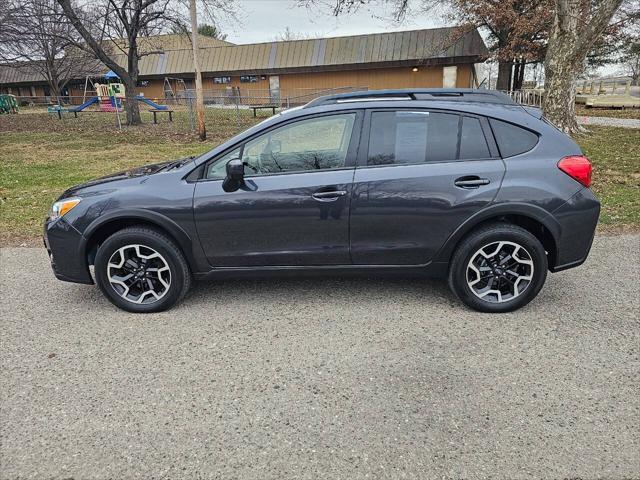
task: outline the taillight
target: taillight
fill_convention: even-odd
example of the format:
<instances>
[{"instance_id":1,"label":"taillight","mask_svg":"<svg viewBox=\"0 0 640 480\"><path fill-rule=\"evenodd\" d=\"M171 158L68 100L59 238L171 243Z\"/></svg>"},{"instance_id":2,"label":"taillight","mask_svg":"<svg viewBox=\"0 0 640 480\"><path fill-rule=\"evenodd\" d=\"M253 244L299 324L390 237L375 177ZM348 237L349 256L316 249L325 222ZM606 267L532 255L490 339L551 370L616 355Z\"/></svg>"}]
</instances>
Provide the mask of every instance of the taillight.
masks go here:
<instances>
[{"instance_id":1,"label":"taillight","mask_svg":"<svg viewBox=\"0 0 640 480\"><path fill-rule=\"evenodd\" d=\"M592 175L592 165L586 156L580 155L568 156L561 159L558 163L559 169L586 187L590 187Z\"/></svg>"}]
</instances>

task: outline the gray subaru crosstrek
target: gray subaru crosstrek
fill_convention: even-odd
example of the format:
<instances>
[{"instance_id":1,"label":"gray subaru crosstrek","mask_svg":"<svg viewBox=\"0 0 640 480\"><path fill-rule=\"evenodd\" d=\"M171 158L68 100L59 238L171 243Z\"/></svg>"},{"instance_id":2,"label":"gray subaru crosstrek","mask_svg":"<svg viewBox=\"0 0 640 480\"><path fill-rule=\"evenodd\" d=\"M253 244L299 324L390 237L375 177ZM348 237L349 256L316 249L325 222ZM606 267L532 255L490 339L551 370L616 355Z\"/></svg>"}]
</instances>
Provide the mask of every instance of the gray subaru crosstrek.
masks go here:
<instances>
[{"instance_id":1,"label":"gray subaru crosstrek","mask_svg":"<svg viewBox=\"0 0 640 480\"><path fill-rule=\"evenodd\" d=\"M324 97L271 117L200 156L132 169L70 188L55 202L45 224L44 239L57 279L92 285L92 275L105 296L118 307L135 313L165 310L184 298L194 278L218 276L364 272L418 274L447 278L452 291L469 307L486 312L506 312L524 306L539 294L549 270L555 272L580 265L589 253L601 205L589 189L592 167L575 142L542 118L539 110L519 105L503 94L484 90L453 89L365 91Z\"/></svg>"}]
</instances>

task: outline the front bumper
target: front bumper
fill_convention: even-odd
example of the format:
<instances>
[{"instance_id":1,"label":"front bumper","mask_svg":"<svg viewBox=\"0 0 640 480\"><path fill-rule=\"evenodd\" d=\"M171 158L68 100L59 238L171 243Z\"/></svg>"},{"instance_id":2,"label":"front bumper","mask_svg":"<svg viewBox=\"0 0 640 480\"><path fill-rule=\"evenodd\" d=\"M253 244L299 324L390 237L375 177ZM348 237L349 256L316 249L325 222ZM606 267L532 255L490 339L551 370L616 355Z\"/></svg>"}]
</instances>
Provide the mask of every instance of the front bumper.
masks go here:
<instances>
[{"instance_id":1,"label":"front bumper","mask_svg":"<svg viewBox=\"0 0 640 480\"><path fill-rule=\"evenodd\" d=\"M557 250L555 263L549 270L555 272L579 266L586 260L592 245L600 211L600 203L590 190L585 187L552 213L561 226L561 235L556 241Z\"/></svg>"},{"instance_id":2,"label":"front bumper","mask_svg":"<svg viewBox=\"0 0 640 480\"><path fill-rule=\"evenodd\" d=\"M81 245L82 235L72 226L63 219L65 218L61 218L55 221L45 221L43 240L49 256L54 274L59 280L70 282L86 284L92 284L94 283L83 255Z\"/></svg>"}]
</instances>

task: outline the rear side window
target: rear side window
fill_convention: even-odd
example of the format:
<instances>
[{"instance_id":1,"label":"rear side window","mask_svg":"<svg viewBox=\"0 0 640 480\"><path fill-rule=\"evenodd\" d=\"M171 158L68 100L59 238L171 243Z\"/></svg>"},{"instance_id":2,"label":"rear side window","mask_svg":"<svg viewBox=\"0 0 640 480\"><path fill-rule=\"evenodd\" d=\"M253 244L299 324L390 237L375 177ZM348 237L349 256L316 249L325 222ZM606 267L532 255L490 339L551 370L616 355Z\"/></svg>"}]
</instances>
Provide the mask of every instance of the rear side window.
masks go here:
<instances>
[{"instance_id":1,"label":"rear side window","mask_svg":"<svg viewBox=\"0 0 640 480\"><path fill-rule=\"evenodd\" d=\"M457 143L459 116L454 114L446 114L421 111L392 111L388 112L372 112L368 157L368 165L412 164L455 160L457 156Z\"/></svg>"},{"instance_id":2,"label":"rear side window","mask_svg":"<svg viewBox=\"0 0 640 480\"><path fill-rule=\"evenodd\" d=\"M538 137L535 133L515 125L494 119L490 119L491 126L502 157L509 157L524 153L532 149L538 143Z\"/></svg>"},{"instance_id":3,"label":"rear side window","mask_svg":"<svg viewBox=\"0 0 640 480\"><path fill-rule=\"evenodd\" d=\"M460 159L475 159L490 158L490 152L480 122L477 118L469 117L463 117L462 121L460 145Z\"/></svg>"}]
</instances>

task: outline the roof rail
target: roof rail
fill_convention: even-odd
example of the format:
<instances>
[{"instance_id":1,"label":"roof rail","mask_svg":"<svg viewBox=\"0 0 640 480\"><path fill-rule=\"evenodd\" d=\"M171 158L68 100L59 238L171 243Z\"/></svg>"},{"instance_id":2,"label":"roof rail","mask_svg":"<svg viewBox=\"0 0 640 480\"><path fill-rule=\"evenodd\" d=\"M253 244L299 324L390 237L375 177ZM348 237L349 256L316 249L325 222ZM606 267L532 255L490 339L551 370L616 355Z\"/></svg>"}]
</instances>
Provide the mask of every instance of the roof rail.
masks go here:
<instances>
[{"instance_id":1,"label":"roof rail","mask_svg":"<svg viewBox=\"0 0 640 480\"><path fill-rule=\"evenodd\" d=\"M432 88L427 89L397 89L362 91L352 92L319 97L306 104L304 108L314 107L324 105L361 102L386 101L399 101L403 100L410 101L422 100L443 101L456 101L490 103L503 104L516 104L508 95L501 92L482 89L472 89L458 88L454 89Z\"/></svg>"}]
</instances>

